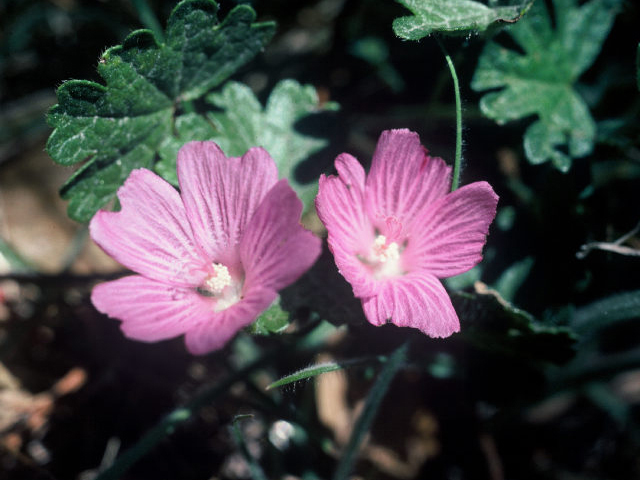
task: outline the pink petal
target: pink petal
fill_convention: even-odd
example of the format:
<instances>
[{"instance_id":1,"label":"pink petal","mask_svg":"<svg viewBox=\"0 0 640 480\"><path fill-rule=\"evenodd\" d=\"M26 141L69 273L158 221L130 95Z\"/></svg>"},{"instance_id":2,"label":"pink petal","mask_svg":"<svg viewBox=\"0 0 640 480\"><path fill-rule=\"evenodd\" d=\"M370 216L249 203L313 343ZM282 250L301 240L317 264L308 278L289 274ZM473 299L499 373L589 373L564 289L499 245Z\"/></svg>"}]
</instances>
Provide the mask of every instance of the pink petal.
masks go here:
<instances>
[{"instance_id":1,"label":"pink petal","mask_svg":"<svg viewBox=\"0 0 640 480\"><path fill-rule=\"evenodd\" d=\"M187 332L185 339L187 348L193 355L202 355L221 348L241 329L250 324L275 300L277 293L273 290L259 287L246 291L242 300L226 309L216 313L212 320L200 324Z\"/></svg>"},{"instance_id":2,"label":"pink petal","mask_svg":"<svg viewBox=\"0 0 640 480\"><path fill-rule=\"evenodd\" d=\"M252 148L241 158L227 158L219 147L214 142L189 142L178 151L177 168L182 197L198 245L212 261L228 264L236 263L236 247L247 224L265 195L277 181L277 167L269 155L263 148Z\"/></svg>"},{"instance_id":3,"label":"pink petal","mask_svg":"<svg viewBox=\"0 0 640 480\"><path fill-rule=\"evenodd\" d=\"M339 176L320 177L319 184L319 192L316 198L316 207L320 219L328 230L328 243L340 272L352 285L355 296L369 296L376 292L376 283L369 269L358 259L357 255L367 255L374 240L374 231L373 226L366 213L364 199L364 170L358 161L350 155L342 154L337 158L335 163Z\"/></svg>"},{"instance_id":4,"label":"pink petal","mask_svg":"<svg viewBox=\"0 0 640 480\"><path fill-rule=\"evenodd\" d=\"M434 276L421 272L415 272L386 281L381 288L378 295L362 299L363 309L368 320L375 325L382 325L388 320L398 326L415 328L432 337L446 337L460 330L459 320L448 295L440 281Z\"/></svg>"},{"instance_id":5,"label":"pink petal","mask_svg":"<svg viewBox=\"0 0 640 480\"><path fill-rule=\"evenodd\" d=\"M198 324L214 317L212 302L199 294L193 289L177 287L134 275L97 285L93 290L91 298L94 305L100 312L122 321L121 328L127 337L146 342L152 342L167 339L183 334Z\"/></svg>"},{"instance_id":6,"label":"pink petal","mask_svg":"<svg viewBox=\"0 0 640 480\"><path fill-rule=\"evenodd\" d=\"M299 221L302 210L302 204L286 180L280 180L266 195L248 225L240 244L240 257L245 270L245 284L249 289L254 285L278 290L292 283L311 267L321 253L321 240L300 225Z\"/></svg>"},{"instance_id":7,"label":"pink petal","mask_svg":"<svg viewBox=\"0 0 640 480\"><path fill-rule=\"evenodd\" d=\"M442 159L428 156L426 149L421 145L419 135L406 129L384 131L380 136L366 183L366 197L369 216L377 226L389 217L395 217L407 228L421 209L437 200L449 191L451 182L451 168L446 165Z\"/></svg>"},{"instance_id":8,"label":"pink petal","mask_svg":"<svg viewBox=\"0 0 640 480\"><path fill-rule=\"evenodd\" d=\"M403 265L410 271L418 269L427 271L440 279L465 272L482 260L482 251L490 225L495 216L498 197L487 182L476 182L465 186L441 198L422 213L415 223L410 235L407 248L403 254Z\"/></svg>"},{"instance_id":9,"label":"pink petal","mask_svg":"<svg viewBox=\"0 0 640 480\"><path fill-rule=\"evenodd\" d=\"M117 191L122 209L117 212L99 211L92 219L90 225L90 233L93 240L106 252L120 263L137 273L162 282L185 286L198 285L204 275L201 270L205 261L194 242L190 224L178 192L169 184L153 173L144 169L133 170L125 184Z\"/></svg>"}]
</instances>

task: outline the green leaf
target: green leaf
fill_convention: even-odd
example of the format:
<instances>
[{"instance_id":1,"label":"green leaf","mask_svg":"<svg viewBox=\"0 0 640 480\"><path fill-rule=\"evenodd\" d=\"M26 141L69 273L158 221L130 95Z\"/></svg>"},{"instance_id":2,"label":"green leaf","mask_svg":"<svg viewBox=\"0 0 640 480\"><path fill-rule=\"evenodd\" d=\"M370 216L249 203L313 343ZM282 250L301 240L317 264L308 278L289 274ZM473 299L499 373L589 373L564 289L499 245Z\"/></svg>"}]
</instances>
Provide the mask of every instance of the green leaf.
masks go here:
<instances>
[{"instance_id":1,"label":"green leaf","mask_svg":"<svg viewBox=\"0 0 640 480\"><path fill-rule=\"evenodd\" d=\"M475 293L455 292L451 295L454 306L460 317L462 326L461 336L481 349L487 349L500 354L512 361L537 363L541 362L562 363L574 357L573 345L575 341L574 335L568 328L540 322L527 312L517 308L502 298L499 293L478 282Z\"/></svg>"},{"instance_id":2,"label":"green leaf","mask_svg":"<svg viewBox=\"0 0 640 480\"><path fill-rule=\"evenodd\" d=\"M270 95L264 108L248 86L235 82L227 82L222 90L210 94L206 99L221 111L208 111L206 119L196 114L188 114L175 120L177 135L164 141L160 150L161 160L156 167L157 172L176 185L176 155L179 148L189 139L215 140L228 156L242 156L250 147L259 146L265 148L276 162L280 177L289 179L291 185L301 198L307 208L311 205L317 192L317 183L314 176L312 182L299 181L296 175L297 166L328 144L328 139L311 136L297 131L297 123L316 114L338 110L337 103L328 103L321 106L315 89L312 85L302 85L293 80L283 80L276 85Z\"/></svg>"},{"instance_id":3,"label":"green leaf","mask_svg":"<svg viewBox=\"0 0 640 480\"><path fill-rule=\"evenodd\" d=\"M586 394L593 403L597 405L617 423L619 427L624 428L628 425L630 417L631 409L630 405L617 395L612 392L612 387L605 382L596 382L588 383L584 389Z\"/></svg>"},{"instance_id":4,"label":"green leaf","mask_svg":"<svg viewBox=\"0 0 640 480\"><path fill-rule=\"evenodd\" d=\"M16 274L21 274L34 273L36 269L25 260L8 244L0 237L0 275L3 275L7 273Z\"/></svg>"},{"instance_id":5,"label":"green leaf","mask_svg":"<svg viewBox=\"0 0 640 480\"><path fill-rule=\"evenodd\" d=\"M577 332L584 333L588 333L606 327L608 327L618 322L636 318L640 319L640 290L626 292L617 294L598 300L588 305L576 309L571 320L571 325Z\"/></svg>"},{"instance_id":6,"label":"green leaf","mask_svg":"<svg viewBox=\"0 0 640 480\"><path fill-rule=\"evenodd\" d=\"M502 6L493 6L497 2L492 2L492 6L488 6L480 2L471 0L397 0L413 13L413 16L408 16L395 19L393 23L393 30L398 37L410 40L418 40L435 32L439 32L451 34L464 34L472 32L481 32L497 22L516 22L532 4L533 0L520 1L512 5Z\"/></svg>"},{"instance_id":7,"label":"green leaf","mask_svg":"<svg viewBox=\"0 0 640 480\"><path fill-rule=\"evenodd\" d=\"M433 360L428 366L429 373L434 377L440 379L446 379L454 376L456 368L456 364L455 357L445 352L438 352L435 356Z\"/></svg>"},{"instance_id":8,"label":"green leaf","mask_svg":"<svg viewBox=\"0 0 640 480\"><path fill-rule=\"evenodd\" d=\"M500 295L504 299L508 302L512 302L516 293L522 285L528 276L532 268L535 261L534 257L528 256L506 268L495 283L495 289Z\"/></svg>"},{"instance_id":9,"label":"green leaf","mask_svg":"<svg viewBox=\"0 0 640 480\"><path fill-rule=\"evenodd\" d=\"M202 115L195 113L188 113L175 118L174 127L174 134L166 137L158 147L158 152L160 160L155 164L155 171L169 182L176 186L178 185L178 180L176 170L176 164L177 154L180 148L186 143L190 141L201 141L214 139L216 131L212 124Z\"/></svg>"},{"instance_id":10,"label":"green leaf","mask_svg":"<svg viewBox=\"0 0 640 480\"><path fill-rule=\"evenodd\" d=\"M281 308L280 301L280 297L278 297L265 312L263 312L253 324L249 328L251 333L257 335L266 335L282 333L289 325L289 313Z\"/></svg>"},{"instance_id":11,"label":"green leaf","mask_svg":"<svg viewBox=\"0 0 640 480\"><path fill-rule=\"evenodd\" d=\"M479 91L498 88L502 90L486 94L480 101L482 113L499 124L537 114L538 120L529 126L524 137L524 150L530 162L536 164L551 160L558 169L565 172L569 170L573 158L584 157L592 152L596 128L588 107L583 99L574 89L574 84L582 73L592 64L609 32L620 4L620 0L592 0L579 7L576 0L554 0L555 12L555 31L544 2L538 1L521 21L506 30L524 52L524 54L503 47L494 42L488 44L481 56L472 83L472 88Z\"/></svg>"},{"instance_id":12,"label":"green leaf","mask_svg":"<svg viewBox=\"0 0 640 480\"><path fill-rule=\"evenodd\" d=\"M63 83L58 90L58 104L49 111L48 122L54 129L47 143L47 151L55 161L65 166L87 161L62 188L61 195L69 201L69 216L80 221L86 221L102 206L114 198L117 189L135 168L152 168L159 153L166 156L170 143L185 140L186 124L194 119L173 119L182 102L197 99L222 82L259 52L272 36L275 28L273 23L253 23L256 13L248 6L238 6L219 24L216 16L217 4L210 0L184 0L175 7L168 21L164 43L158 43L150 30L138 30L129 35L121 46L112 47L102 54L97 70L106 85L82 80L73 80Z\"/></svg>"},{"instance_id":13,"label":"green leaf","mask_svg":"<svg viewBox=\"0 0 640 480\"><path fill-rule=\"evenodd\" d=\"M354 366L370 363L376 363L389 361L385 356L378 356L376 357L365 357L347 360L339 362L327 362L310 366L302 369L294 373L281 378L267 386L267 390L278 387L326 373Z\"/></svg>"},{"instance_id":14,"label":"green leaf","mask_svg":"<svg viewBox=\"0 0 640 480\"><path fill-rule=\"evenodd\" d=\"M315 197L317 185L314 177L312 182L302 182L296 178L296 167L311 155L328 145L328 139L306 135L296 130L296 124L302 119L316 113L338 110L337 103L328 103L321 106L315 89L312 85L302 85L292 80L283 80L276 85L270 95L264 108L248 87L236 82L228 82L220 92L215 92L208 96L208 101L224 111L210 113L210 118L218 132L215 139L226 154L235 156L244 154L251 146L261 146L267 150L274 159L278 167L280 177L289 179L291 184L307 207L311 205Z\"/></svg>"},{"instance_id":15,"label":"green leaf","mask_svg":"<svg viewBox=\"0 0 640 480\"><path fill-rule=\"evenodd\" d=\"M386 43L380 38L373 36L365 36L355 41L349 48L349 53L366 61L376 68L378 76L389 86L394 93L398 93L406 87L403 78L390 61L389 49Z\"/></svg>"},{"instance_id":16,"label":"green leaf","mask_svg":"<svg viewBox=\"0 0 640 480\"><path fill-rule=\"evenodd\" d=\"M477 281L479 281L481 277L483 268L481 264L474 267L468 271L453 277L450 277L443 280L448 289L453 290L462 290L471 286Z\"/></svg>"},{"instance_id":17,"label":"green leaf","mask_svg":"<svg viewBox=\"0 0 640 480\"><path fill-rule=\"evenodd\" d=\"M294 373L281 378L267 386L267 390L275 388L309 378L326 373L343 369L344 365L334 362L328 362L326 363L314 365L300 370Z\"/></svg>"},{"instance_id":18,"label":"green leaf","mask_svg":"<svg viewBox=\"0 0 640 480\"><path fill-rule=\"evenodd\" d=\"M594 162L591 166L592 188L598 188L604 187L615 181L625 181L630 182L637 181L640 177L640 164L624 159L626 160L611 160L598 162Z\"/></svg>"}]
</instances>

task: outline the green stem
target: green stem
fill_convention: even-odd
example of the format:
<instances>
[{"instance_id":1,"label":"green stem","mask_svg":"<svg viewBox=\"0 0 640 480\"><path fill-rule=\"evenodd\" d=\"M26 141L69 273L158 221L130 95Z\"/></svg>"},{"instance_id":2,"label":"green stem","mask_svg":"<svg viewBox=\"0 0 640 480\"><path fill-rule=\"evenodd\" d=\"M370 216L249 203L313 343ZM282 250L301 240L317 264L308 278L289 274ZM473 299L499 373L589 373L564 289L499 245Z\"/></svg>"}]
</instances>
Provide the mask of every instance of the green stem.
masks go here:
<instances>
[{"instance_id":1,"label":"green stem","mask_svg":"<svg viewBox=\"0 0 640 480\"><path fill-rule=\"evenodd\" d=\"M350 438L335 472L333 480L347 480L351 471L358 454L359 448L375 417L379 407L392 381L396 374L405 364L408 345L404 344L396 350L395 350L380 372L375 382L367 399L362 412L355 424Z\"/></svg>"},{"instance_id":2,"label":"green stem","mask_svg":"<svg viewBox=\"0 0 640 480\"><path fill-rule=\"evenodd\" d=\"M239 426L239 422L244 419L253 417L250 415L238 415L233 419L232 426L232 432L237 445L243 457L248 464L252 480L267 480L267 477L259 464L255 458L251 453L246 443L242 432Z\"/></svg>"},{"instance_id":3,"label":"green stem","mask_svg":"<svg viewBox=\"0 0 640 480\"><path fill-rule=\"evenodd\" d=\"M450 71L454 86L456 110L456 146L455 159L451 191L455 191L458 187L459 183L462 149L462 114L460 90L458 78L455 69L454 65L441 40L437 37L435 37L439 46L443 53Z\"/></svg>"},{"instance_id":4,"label":"green stem","mask_svg":"<svg viewBox=\"0 0 640 480\"><path fill-rule=\"evenodd\" d=\"M159 43L164 43L164 33L162 28L153 11L146 0L132 0L132 3L138 14L140 21L145 27L153 32L156 38Z\"/></svg>"}]
</instances>

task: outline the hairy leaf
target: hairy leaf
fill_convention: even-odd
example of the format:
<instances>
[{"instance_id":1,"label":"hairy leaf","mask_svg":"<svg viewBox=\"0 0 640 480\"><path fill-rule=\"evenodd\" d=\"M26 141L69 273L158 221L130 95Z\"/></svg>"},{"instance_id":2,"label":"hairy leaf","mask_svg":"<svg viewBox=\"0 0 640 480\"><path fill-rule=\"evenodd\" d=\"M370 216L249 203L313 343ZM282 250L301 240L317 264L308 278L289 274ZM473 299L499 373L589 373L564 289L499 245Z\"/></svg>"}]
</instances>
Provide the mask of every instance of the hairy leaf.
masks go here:
<instances>
[{"instance_id":1,"label":"hairy leaf","mask_svg":"<svg viewBox=\"0 0 640 480\"><path fill-rule=\"evenodd\" d=\"M201 141L214 139L216 132L215 128L207 118L197 113L188 113L175 118L173 135L166 137L158 147L158 152L160 159L155 166L156 172L172 184L177 186L178 182L176 170L176 164L177 154L180 148L186 143L190 141Z\"/></svg>"},{"instance_id":2,"label":"hairy leaf","mask_svg":"<svg viewBox=\"0 0 640 480\"><path fill-rule=\"evenodd\" d=\"M328 362L326 363L318 364L307 367L287 376L283 377L267 386L267 390L275 388L299 381L326 373L343 369L344 365L334 362Z\"/></svg>"},{"instance_id":3,"label":"hairy leaf","mask_svg":"<svg viewBox=\"0 0 640 480\"><path fill-rule=\"evenodd\" d=\"M257 335L266 335L282 333L289 325L289 313L282 309L280 303L280 297L278 297L271 305L268 309L263 312L258 318L249 328L250 332Z\"/></svg>"},{"instance_id":4,"label":"hairy leaf","mask_svg":"<svg viewBox=\"0 0 640 480\"><path fill-rule=\"evenodd\" d=\"M183 102L199 98L225 80L259 51L272 36L275 28L273 23L254 23L255 13L250 7L242 5L234 8L220 25L217 19L218 4L211 0L184 0L175 7L168 21L164 43L159 43L150 30L138 30L129 35L121 46L112 47L103 54L97 69L105 84L75 79L64 83L58 89L58 104L51 109L47 120L54 129L47 143L47 151L56 162L67 166L86 161L63 187L61 193L64 199L70 199L69 216L80 221L86 221L101 207L115 197L115 192L133 169L153 166L160 150L165 152L173 137L183 140L185 129L181 124L191 119L178 118L174 126L174 117Z\"/></svg>"},{"instance_id":5,"label":"hairy leaf","mask_svg":"<svg viewBox=\"0 0 640 480\"><path fill-rule=\"evenodd\" d=\"M216 139L225 152L230 155L240 155L252 146L263 146L275 160L278 167L280 177L287 178L307 207L311 204L316 194L317 181L307 183L297 180L296 167L311 155L325 147L329 143L326 138L309 136L298 131L295 126L300 120L313 114L337 109L337 103L328 103L320 106L315 87L308 85L302 85L292 80L283 80L276 85L270 95L264 108L248 87L231 81L219 92L212 93L207 99L224 112L212 112L210 118L215 125L219 135Z\"/></svg>"},{"instance_id":6,"label":"hairy leaf","mask_svg":"<svg viewBox=\"0 0 640 480\"><path fill-rule=\"evenodd\" d=\"M266 149L275 161L281 178L287 177L307 208L312 204L317 188L316 181L305 182L298 179L296 169L302 162L327 145L326 132L321 132L322 137L311 136L297 131L297 123L318 113L336 110L338 104L328 103L320 106L317 94L313 86L300 84L293 80L283 80L274 87L264 108L248 86L237 82L229 82L219 91L211 93L206 99L219 110L206 113L206 118L196 114L188 114L176 119L176 136L165 139L160 150L161 160L156 167L157 172L177 186L176 167L177 150L188 140L215 140L226 154L232 156L241 156L251 147L260 146Z\"/></svg>"},{"instance_id":7,"label":"hairy leaf","mask_svg":"<svg viewBox=\"0 0 640 480\"><path fill-rule=\"evenodd\" d=\"M456 292L452 295L452 301L461 319L463 336L478 347L491 350L512 359L517 358L521 361L564 363L574 355L573 346L575 338L570 329L540 322L527 312L517 308L502 298L497 291L489 288L478 281L475 286L476 293Z\"/></svg>"},{"instance_id":8,"label":"hairy leaf","mask_svg":"<svg viewBox=\"0 0 640 480\"><path fill-rule=\"evenodd\" d=\"M518 20L532 4L533 0L523 0L511 5L499 6L488 6L478 1L468 0L397 0L413 13L413 16L400 17L394 20L393 29L396 35L404 39L413 40L418 40L434 32L439 32L451 34L463 34L483 31L497 22L505 22L512 23Z\"/></svg>"},{"instance_id":9,"label":"hairy leaf","mask_svg":"<svg viewBox=\"0 0 640 480\"><path fill-rule=\"evenodd\" d=\"M551 160L558 169L565 172L570 168L572 159L587 155L592 152L596 128L588 107L583 99L574 89L574 84L583 72L592 64L609 32L621 0L592 0L579 7L577 0L554 0L555 16L555 30L544 2L538 1L521 21L506 30L525 54L504 47L494 42L487 45L480 58L471 86L478 91L497 88L502 90L486 94L481 100L480 106L483 113L500 124L533 115L539 118L527 128L524 138L524 148L529 161L536 164Z\"/></svg>"},{"instance_id":10,"label":"hairy leaf","mask_svg":"<svg viewBox=\"0 0 640 480\"><path fill-rule=\"evenodd\" d=\"M338 362L326 362L319 364L312 365L285 376L267 386L267 390L278 387L316 376L326 373L343 369L355 366L362 365L387 362L389 360L384 356L378 356L376 357L364 357L351 359Z\"/></svg>"}]
</instances>

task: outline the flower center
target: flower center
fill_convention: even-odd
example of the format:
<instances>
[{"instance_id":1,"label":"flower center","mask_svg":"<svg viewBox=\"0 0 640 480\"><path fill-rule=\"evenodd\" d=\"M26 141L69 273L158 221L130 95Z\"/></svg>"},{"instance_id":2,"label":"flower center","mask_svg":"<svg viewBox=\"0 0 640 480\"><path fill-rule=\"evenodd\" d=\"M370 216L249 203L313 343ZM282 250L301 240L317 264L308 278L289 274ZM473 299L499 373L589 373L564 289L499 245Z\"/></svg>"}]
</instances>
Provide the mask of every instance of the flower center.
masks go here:
<instances>
[{"instance_id":1,"label":"flower center","mask_svg":"<svg viewBox=\"0 0 640 480\"><path fill-rule=\"evenodd\" d=\"M218 312L225 309L238 302L241 298L242 282L236 281L231 275L228 268L224 265L219 263L213 263L211 267L211 273L206 279L198 290L203 296L211 297L215 300L214 311Z\"/></svg>"},{"instance_id":2,"label":"flower center","mask_svg":"<svg viewBox=\"0 0 640 480\"><path fill-rule=\"evenodd\" d=\"M395 242L387 243L387 238L383 235L378 235L376 238L372 247L371 259L379 263L386 263L389 261L394 261L399 259L399 245Z\"/></svg>"},{"instance_id":3,"label":"flower center","mask_svg":"<svg viewBox=\"0 0 640 480\"><path fill-rule=\"evenodd\" d=\"M213 271L213 275L209 276L205 282L205 285L210 292L215 295L221 294L227 286L231 286L233 282L231 276L227 267L223 265L215 262L212 266Z\"/></svg>"},{"instance_id":4,"label":"flower center","mask_svg":"<svg viewBox=\"0 0 640 480\"><path fill-rule=\"evenodd\" d=\"M401 247L395 242L388 242L386 235L377 235L371 247L368 255L357 256L362 262L370 267L375 278L379 279L389 277L398 276L404 273L400 264L400 259Z\"/></svg>"}]
</instances>

